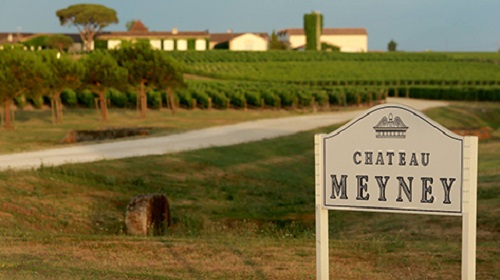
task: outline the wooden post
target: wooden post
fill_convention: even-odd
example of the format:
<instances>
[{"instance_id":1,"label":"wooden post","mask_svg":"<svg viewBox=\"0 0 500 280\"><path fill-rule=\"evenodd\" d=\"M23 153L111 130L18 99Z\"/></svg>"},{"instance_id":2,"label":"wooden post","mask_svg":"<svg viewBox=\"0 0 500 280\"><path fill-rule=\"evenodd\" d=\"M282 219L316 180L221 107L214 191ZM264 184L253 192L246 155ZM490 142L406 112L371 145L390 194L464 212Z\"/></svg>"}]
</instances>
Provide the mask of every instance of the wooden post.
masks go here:
<instances>
[{"instance_id":1,"label":"wooden post","mask_svg":"<svg viewBox=\"0 0 500 280\"><path fill-rule=\"evenodd\" d=\"M212 108L212 98L209 97L208 100L208 110L211 110Z\"/></svg>"},{"instance_id":2,"label":"wooden post","mask_svg":"<svg viewBox=\"0 0 500 280\"><path fill-rule=\"evenodd\" d=\"M463 197L462 203L463 207L462 222L462 280L472 280L476 279L476 240L477 206L477 174L478 152L478 138L474 136L466 136L464 139L464 154Z\"/></svg>"},{"instance_id":3,"label":"wooden post","mask_svg":"<svg viewBox=\"0 0 500 280\"><path fill-rule=\"evenodd\" d=\"M261 110L264 110L265 106L265 101L262 97L261 99Z\"/></svg>"},{"instance_id":4,"label":"wooden post","mask_svg":"<svg viewBox=\"0 0 500 280\"><path fill-rule=\"evenodd\" d=\"M323 178L323 164L322 160L323 152L323 145L322 141L326 134L315 135L315 198L316 232L316 264L317 280L329 280L329 249L328 210L322 207L323 199L323 195L321 178Z\"/></svg>"},{"instance_id":5,"label":"wooden post","mask_svg":"<svg viewBox=\"0 0 500 280\"><path fill-rule=\"evenodd\" d=\"M193 110L196 109L197 105L197 100L193 98L192 101L192 108Z\"/></svg>"}]
</instances>

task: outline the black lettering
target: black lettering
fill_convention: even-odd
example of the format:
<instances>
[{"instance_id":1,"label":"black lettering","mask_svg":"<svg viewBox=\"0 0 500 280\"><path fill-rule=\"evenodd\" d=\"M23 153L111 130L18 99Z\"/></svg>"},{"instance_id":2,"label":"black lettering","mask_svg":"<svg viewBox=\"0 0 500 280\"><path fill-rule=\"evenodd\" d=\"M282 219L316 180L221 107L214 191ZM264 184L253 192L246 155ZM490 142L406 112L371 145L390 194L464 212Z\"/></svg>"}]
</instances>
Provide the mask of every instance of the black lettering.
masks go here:
<instances>
[{"instance_id":1,"label":"black lettering","mask_svg":"<svg viewBox=\"0 0 500 280\"><path fill-rule=\"evenodd\" d=\"M449 185L446 178L440 178L440 180L443 186L444 192L444 199L443 203L446 204L451 204L450 197L450 190L453 184L456 180L456 178L449 178Z\"/></svg>"},{"instance_id":2,"label":"black lettering","mask_svg":"<svg viewBox=\"0 0 500 280\"><path fill-rule=\"evenodd\" d=\"M421 153L422 156L421 161L421 162L423 166L427 166L429 163L429 161L430 153Z\"/></svg>"},{"instance_id":3,"label":"black lettering","mask_svg":"<svg viewBox=\"0 0 500 280\"><path fill-rule=\"evenodd\" d=\"M411 156L410 164L408 165L413 166L417 166L419 165L417 159L416 154L414 153L412 153L412 158Z\"/></svg>"},{"instance_id":4,"label":"black lettering","mask_svg":"<svg viewBox=\"0 0 500 280\"><path fill-rule=\"evenodd\" d=\"M361 159L359 159L357 158L362 156L360 155L362 155L360 151L355 151L357 152L354 152L353 156L353 160L356 165L358 165L362 163Z\"/></svg>"},{"instance_id":5,"label":"black lettering","mask_svg":"<svg viewBox=\"0 0 500 280\"><path fill-rule=\"evenodd\" d=\"M395 154L394 152L388 152L386 153L388 157L388 165L392 165L392 159Z\"/></svg>"},{"instance_id":6,"label":"black lettering","mask_svg":"<svg viewBox=\"0 0 500 280\"><path fill-rule=\"evenodd\" d=\"M372 158L373 152L365 152L365 164L368 165L372 165Z\"/></svg>"},{"instance_id":7,"label":"black lettering","mask_svg":"<svg viewBox=\"0 0 500 280\"><path fill-rule=\"evenodd\" d=\"M385 177L379 176L375 176L379 189L379 196L378 201L386 201L385 190L387 183L390 177L388 176L383 176ZM385 181L382 180L384 179Z\"/></svg>"},{"instance_id":8,"label":"black lettering","mask_svg":"<svg viewBox=\"0 0 500 280\"><path fill-rule=\"evenodd\" d=\"M348 176L346 175L341 175L341 180L340 185L337 179L336 175L331 175L332 183L332 193L330 197L331 199L335 199L336 198L335 194L337 194L338 197L341 192L340 199L348 199L346 189L346 180Z\"/></svg>"},{"instance_id":9,"label":"black lettering","mask_svg":"<svg viewBox=\"0 0 500 280\"><path fill-rule=\"evenodd\" d=\"M377 159L375 164L378 165L384 165L384 161L382 152L378 152Z\"/></svg>"},{"instance_id":10,"label":"black lettering","mask_svg":"<svg viewBox=\"0 0 500 280\"><path fill-rule=\"evenodd\" d=\"M399 191L398 198L395 200L398 202L403 202L401 189L405 194L406 196L410 203L412 200L412 183L413 177L408 177L409 185L409 187L406 183L404 179L404 178L399 176L397 178L399 182Z\"/></svg>"},{"instance_id":11,"label":"black lettering","mask_svg":"<svg viewBox=\"0 0 500 280\"><path fill-rule=\"evenodd\" d=\"M403 166L406 165L406 161L405 156L406 158L406 153L402 152L399 153L400 159L399 165Z\"/></svg>"},{"instance_id":12,"label":"black lettering","mask_svg":"<svg viewBox=\"0 0 500 280\"><path fill-rule=\"evenodd\" d=\"M357 180L357 200L369 200L369 194L366 194L366 196L362 195L364 194L362 193L367 191L367 186L366 182L368 181L368 176L366 175L358 175L356 176Z\"/></svg>"},{"instance_id":13,"label":"black lettering","mask_svg":"<svg viewBox=\"0 0 500 280\"><path fill-rule=\"evenodd\" d=\"M422 196L421 203L433 203L434 199L434 196L431 195L432 193L432 187L433 186L429 185L433 183L433 178L431 177L423 177L421 178L422 182ZM431 196L432 197L428 198L428 194L430 194Z\"/></svg>"}]
</instances>

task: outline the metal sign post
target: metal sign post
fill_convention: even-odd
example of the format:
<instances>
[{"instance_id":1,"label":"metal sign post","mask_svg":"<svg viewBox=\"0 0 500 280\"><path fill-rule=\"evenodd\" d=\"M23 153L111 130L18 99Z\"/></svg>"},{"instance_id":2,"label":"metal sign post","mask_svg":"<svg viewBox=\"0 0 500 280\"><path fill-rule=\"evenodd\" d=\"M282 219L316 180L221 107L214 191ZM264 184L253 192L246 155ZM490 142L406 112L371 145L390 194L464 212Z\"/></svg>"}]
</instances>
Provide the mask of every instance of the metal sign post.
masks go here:
<instances>
[{"instance_id":1,"label":"metal sign post","mask_svg":"<svg viewBox=\"0 0 500 280\"><path fill-rule=\"evenodd\" d=\"M462 279L475 279L477 174L477 137L461 137L431 120L419 112L406 106L393 104L384 104L372 108L362 115L329 134L319 134L315 136L315 160L317 279L329 279L328 210L343 210L462 216Z\"/></svg>"}]
</instances>

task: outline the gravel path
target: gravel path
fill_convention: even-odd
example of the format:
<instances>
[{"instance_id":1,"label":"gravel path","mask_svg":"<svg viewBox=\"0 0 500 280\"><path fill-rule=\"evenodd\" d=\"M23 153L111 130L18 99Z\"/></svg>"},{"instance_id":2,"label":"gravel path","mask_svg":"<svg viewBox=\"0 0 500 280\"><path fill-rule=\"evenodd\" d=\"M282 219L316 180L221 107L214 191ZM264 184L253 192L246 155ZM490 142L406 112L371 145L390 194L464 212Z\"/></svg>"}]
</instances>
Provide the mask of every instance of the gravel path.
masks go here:
<instances>
[{"instance_id":1,"label":"gravel path","mask_svg":"<svg viewBox=\"0 0 500 280\"><path fill-rule=\"evenodd\" d=\"M15 154L4 155L0 156L0 170L13 169L26 169L37 168L41 166L53 166L68 163L79 163L96 161L106 159L115 159L140 156L165 154L214 146L224 146L290 135L299 132L335 124L345 122L361 114L365 110L325 113L313 115L275 119L258 120L231 125L215 127L191 131L179 134L161 137L154 137L135 140L115 141L108 143L84 145ZM390 98L387 103L397 103L406 105L419 110L424 110L432 107L447 106L447 102L437 101L417 100L397 98Z\"/></svg>"}]
</instances>

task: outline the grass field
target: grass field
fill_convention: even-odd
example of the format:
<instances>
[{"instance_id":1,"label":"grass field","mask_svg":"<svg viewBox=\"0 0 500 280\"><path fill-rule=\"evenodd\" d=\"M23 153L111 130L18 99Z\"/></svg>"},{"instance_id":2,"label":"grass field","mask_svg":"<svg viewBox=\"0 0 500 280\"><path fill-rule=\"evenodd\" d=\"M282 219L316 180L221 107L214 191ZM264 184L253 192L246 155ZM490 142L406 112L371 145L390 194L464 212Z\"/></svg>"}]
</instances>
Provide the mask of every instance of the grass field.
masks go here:
<instances>
[{"instance_id":1,"label":"grass field","mask_svg":"<svg viewBox=\"0 0 500 280\"><path fill-rule=\"evenodd\" d=\"M0 279L315 279L314 192L313 134L335 130L333 126L287 137L222 148L213 148L175 154L52 167L45 167L35 171L0 172ZM330 211L330 276L340 279L460 279L461 219L456 217ZM491 126L493 138L480 142L479 161L477 265L477 279L498 279L500 275L500 124L500 103L455 103L451 107L429 110L426 114L448 127L466 127ZM173 224L165 236L132 237L125 235L123 221L126 206L130 198L139 193L165 192L170 200ZM185 116L184 123L197 117Z\"/></svg>"},{"instance_id":2,"label":"grass field","mask_svg":"<svg viewBox=\"0 0 500 280\"><path fill-rule=\"evenodd\" d=\"M100 129L122 127L153 127L152 136L158 136L172 134L184 131L218 125L226 125L238 122L259 119L291 116L305 113L301 111L287 110L251 110L247 111L239 110L211 110L186 110L178 109L176 114L172 115L169 110L149 110L145 118L140 118L138 112L130 109L110 108L109 113L109 119L106 123L102 121L98 111L94 109L68 108L64 110L63 124L52 125L51 109L37 110L18 110L15 114L15 129L0 131L0 153L10 153L62 146L61 141L70 130Z\"/></svg>"}]
</instances>

